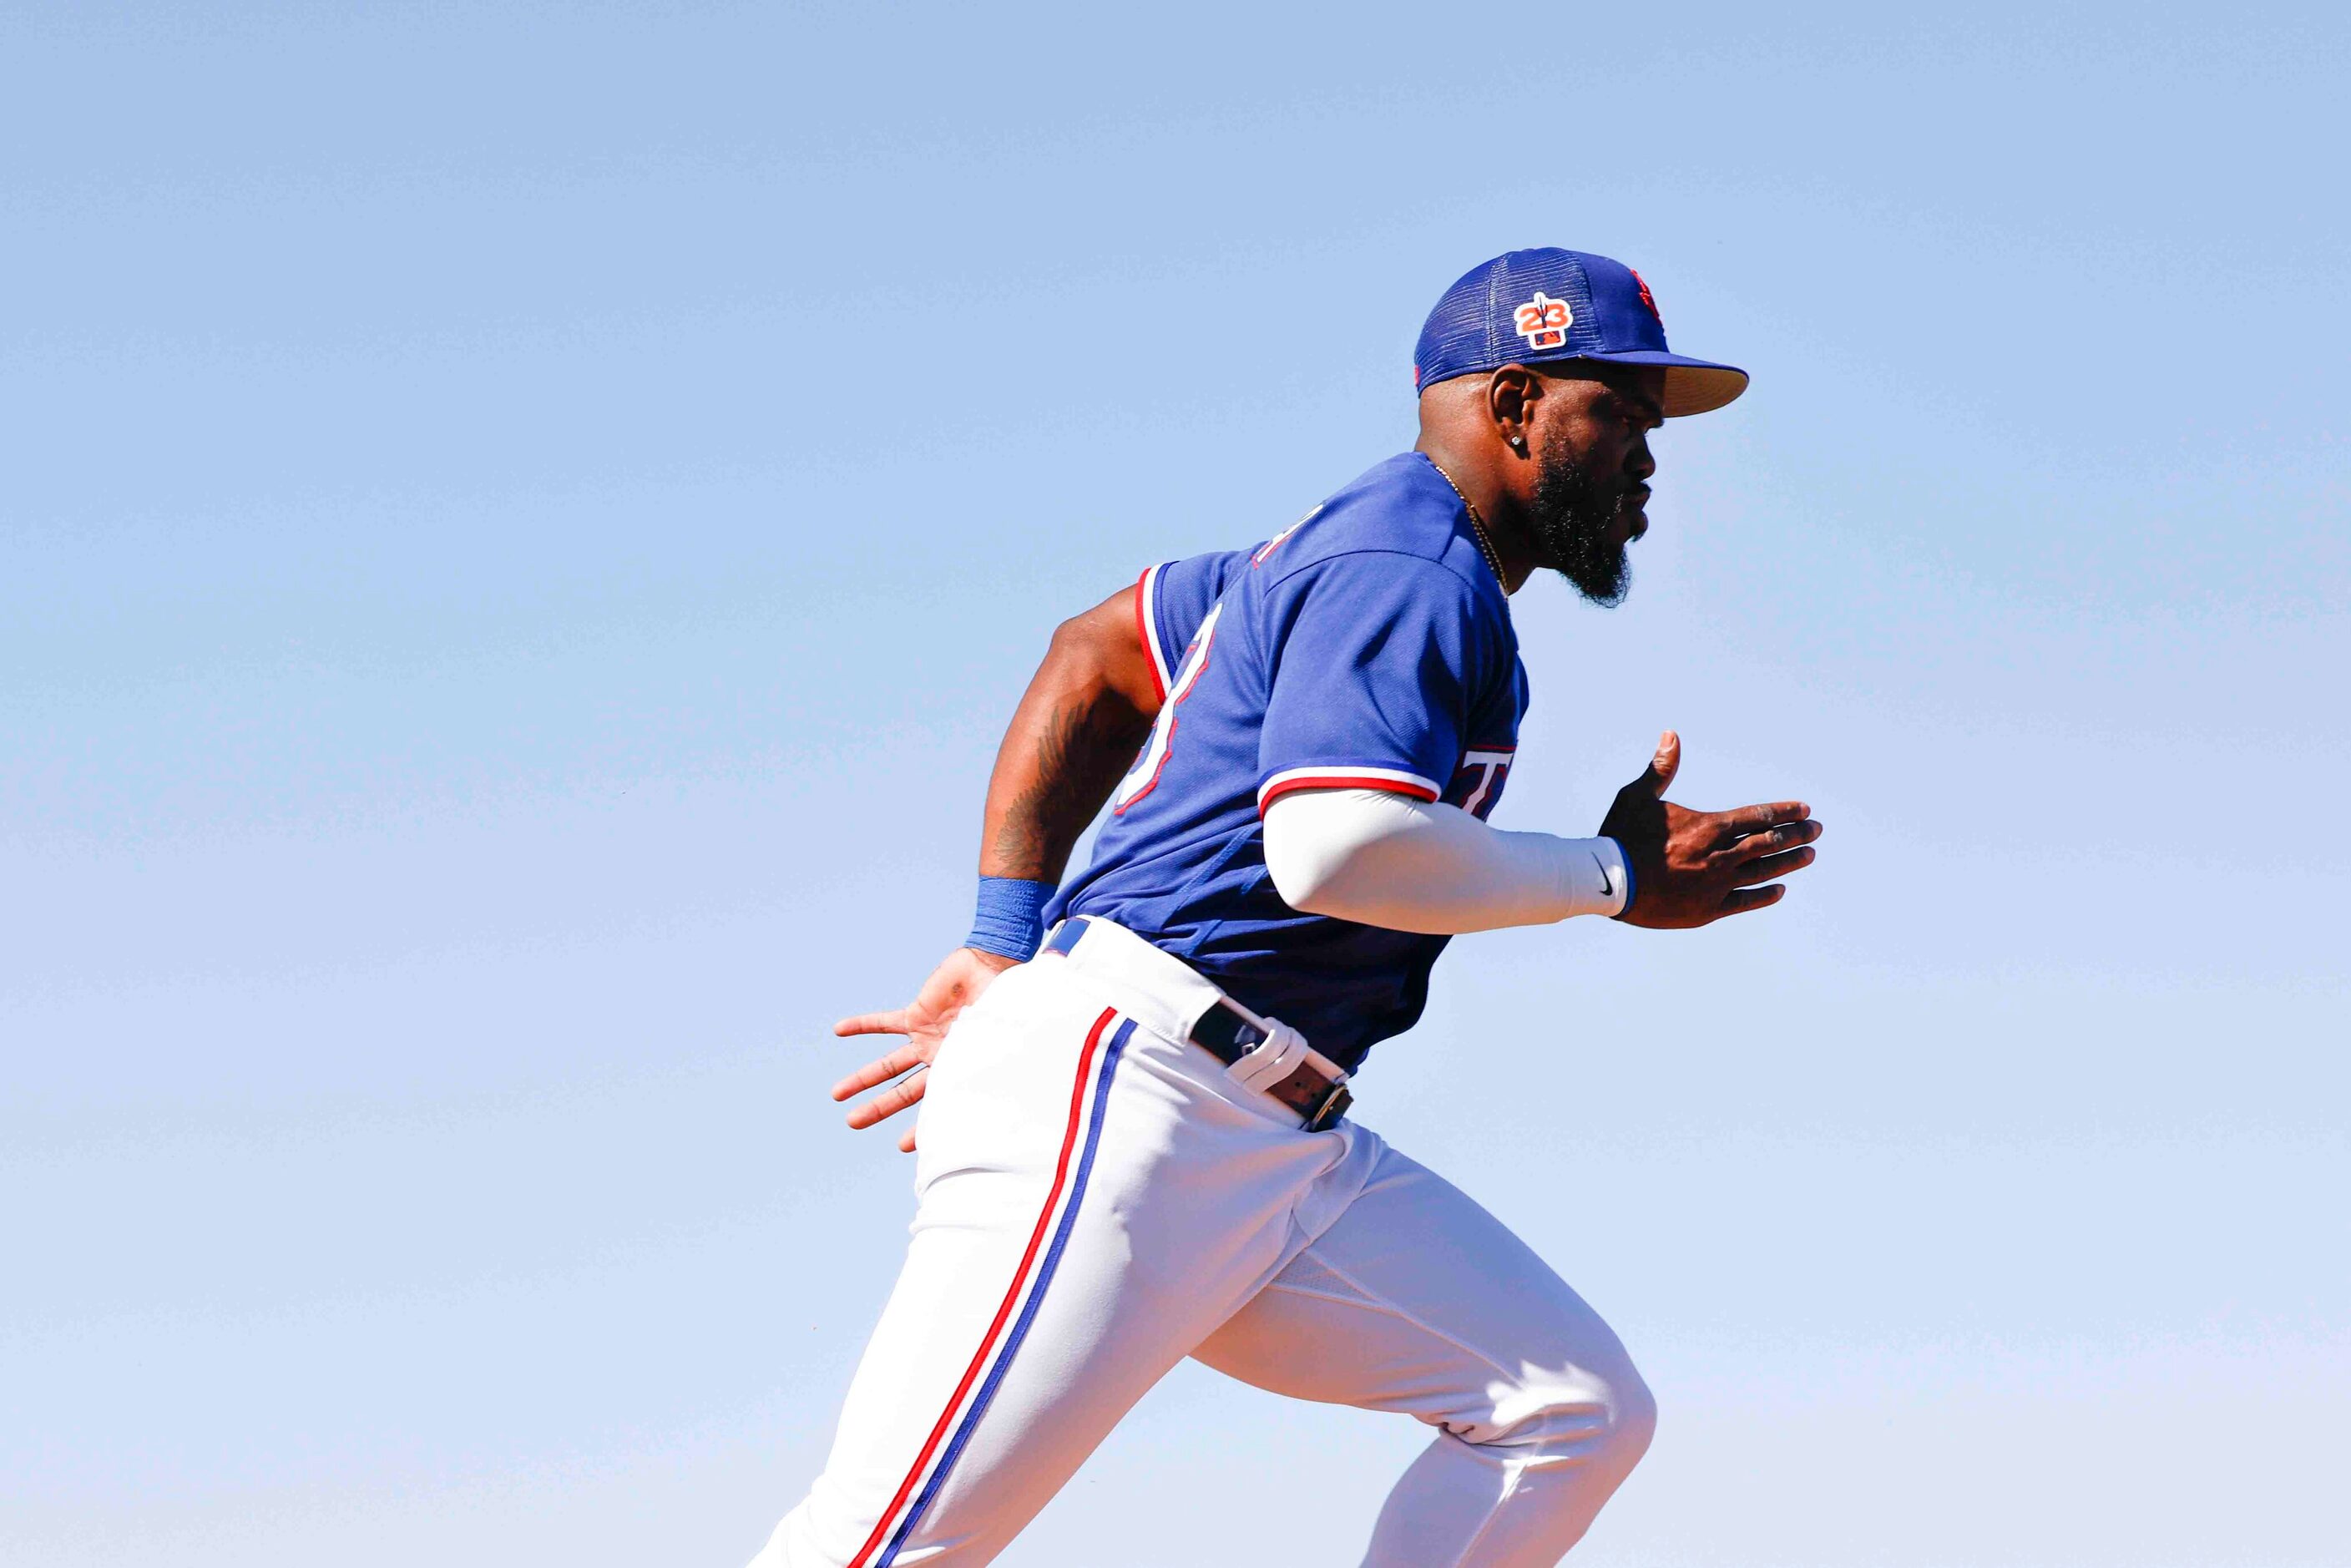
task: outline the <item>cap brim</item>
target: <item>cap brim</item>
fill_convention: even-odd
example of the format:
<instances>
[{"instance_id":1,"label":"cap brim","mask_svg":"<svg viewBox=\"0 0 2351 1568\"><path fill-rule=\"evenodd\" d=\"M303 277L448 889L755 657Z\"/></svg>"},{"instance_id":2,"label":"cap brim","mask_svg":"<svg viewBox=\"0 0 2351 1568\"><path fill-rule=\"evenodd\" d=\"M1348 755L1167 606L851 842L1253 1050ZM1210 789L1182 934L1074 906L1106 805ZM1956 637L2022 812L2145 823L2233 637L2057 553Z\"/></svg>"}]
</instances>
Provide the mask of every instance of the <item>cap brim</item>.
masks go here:
<instances>
[{"instance_id":1,"label":"cap brim","mask_svg":"<svg viewBox=\"0 0 2351 1568\"><path fill-rule=\"evenodd\" d=\"M1588 353L1573 357L1601 362L1662 367L1666 372L1659 403L1666 418L1684 417L1719 409L1740 396L1750 383L1748 373L1736 368L1659 350L1636 350L1612 353Z\"/></svg>"}]
</instances>

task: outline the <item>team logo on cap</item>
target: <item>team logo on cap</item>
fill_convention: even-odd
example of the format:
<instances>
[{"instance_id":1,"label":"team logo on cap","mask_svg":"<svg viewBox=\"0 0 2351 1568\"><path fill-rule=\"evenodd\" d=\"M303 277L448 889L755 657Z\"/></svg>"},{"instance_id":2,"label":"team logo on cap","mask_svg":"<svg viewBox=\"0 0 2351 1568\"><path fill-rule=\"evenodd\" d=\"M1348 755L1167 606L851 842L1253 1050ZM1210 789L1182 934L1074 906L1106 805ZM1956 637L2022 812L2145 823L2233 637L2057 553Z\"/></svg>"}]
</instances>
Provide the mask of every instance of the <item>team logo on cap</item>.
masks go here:
<instances>
[{"instance_id":1,"label":"team logo on cap","mask_svg":"<svg viewBox=\"0 0 2351 1568\"><path fill-rule=\"evenodd\" d=\"M1662 329L1661 316L1649 287L1636 270L1627 267L1628 271L1636 286L1640 300Z\"/></svg>"},{"instance_id":2,"label":"team logo on cap","mask_svg":"<svg viewBox=\"0 0 2351 1568\"><path fill-rule=\"evenodd\" d=\"M1531 300L1518 307L1514 314L1515 330L1528 340L1531 348L1538 351L1564 347L1567 329L1572 323L1573 316L1568 305L1538 290Z\"/></svg>"}]
</instances>

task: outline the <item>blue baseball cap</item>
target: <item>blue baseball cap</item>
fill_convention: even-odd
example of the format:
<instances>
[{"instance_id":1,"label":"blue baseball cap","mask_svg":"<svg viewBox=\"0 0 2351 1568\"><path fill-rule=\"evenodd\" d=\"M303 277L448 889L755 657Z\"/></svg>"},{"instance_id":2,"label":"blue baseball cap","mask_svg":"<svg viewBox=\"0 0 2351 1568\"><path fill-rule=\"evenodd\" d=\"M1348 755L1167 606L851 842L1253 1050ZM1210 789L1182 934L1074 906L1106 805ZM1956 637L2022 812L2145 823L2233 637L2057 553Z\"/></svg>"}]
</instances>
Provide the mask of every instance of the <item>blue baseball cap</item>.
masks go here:
<instances>
[{"instance_id":1,"label":"blue baseball cap","mask_svg":"<svg viewBox=\"0 0 2351 1568\"><path fill-rule=\"evenodd\" d=\"M1740 395L1750 381L1743 370L1669 352L1660 316L1649 288L1634 269L1606 256L1548 247L1509 252L1469 271L1446 292L1426 320L1415 354L1416 391L1466 374L1489 371L1507 364L1575 360L1666 368L1661 407L1666 417L1680 417L1720 408Z\"/></svg>"}]
</instances>

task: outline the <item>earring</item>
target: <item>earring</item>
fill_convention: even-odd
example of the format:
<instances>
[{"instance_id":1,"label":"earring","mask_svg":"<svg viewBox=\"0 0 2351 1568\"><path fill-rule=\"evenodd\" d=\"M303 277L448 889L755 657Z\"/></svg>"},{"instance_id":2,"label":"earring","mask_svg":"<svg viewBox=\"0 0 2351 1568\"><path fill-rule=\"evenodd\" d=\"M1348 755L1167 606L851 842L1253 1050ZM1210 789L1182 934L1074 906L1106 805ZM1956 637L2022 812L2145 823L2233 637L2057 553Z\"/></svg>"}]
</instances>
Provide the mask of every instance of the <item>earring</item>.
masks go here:
<instances>
[{"instance_id":1,"label":"earring","mask_svg":"<svg viewBox=\"0 0 2351 1568\"><path fill-rule=\"evenodd\" d=\"M1521 436L1515 435L1508 438L1508 444L1515 450L1521 452L1525 450L1525 439Z\"/></svg>"}]
</instances>

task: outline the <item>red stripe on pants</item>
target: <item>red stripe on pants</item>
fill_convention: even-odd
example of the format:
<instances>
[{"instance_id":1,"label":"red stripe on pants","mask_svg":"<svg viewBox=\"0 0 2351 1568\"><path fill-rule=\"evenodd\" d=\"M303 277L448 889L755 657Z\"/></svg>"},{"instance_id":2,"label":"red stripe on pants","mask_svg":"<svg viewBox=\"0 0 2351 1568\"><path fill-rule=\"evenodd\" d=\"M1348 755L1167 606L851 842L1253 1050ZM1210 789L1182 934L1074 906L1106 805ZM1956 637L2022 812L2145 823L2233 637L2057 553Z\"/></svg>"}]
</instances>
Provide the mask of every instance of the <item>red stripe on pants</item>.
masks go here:
<instances>
[{"instance_id":1,"label":"red stripe on pants","mask_svg":"<svg viewBox=\"0 0 2351 1568\"><path fill-rule=\"evenodd\" d=\"M1071 1093L1070 1111L1051 1186L1008 1291L979 1347L898 1490L848 1568L864 1568L888 1531L891 1522L915 1488L962 1403L978 1376L1016 1305L1063 1190L1082 1114L1084 1092L1099 1041L1116 1009L1105 1009L1094 1022L1085 1040Z\"/></svg>"}]
</instances>

